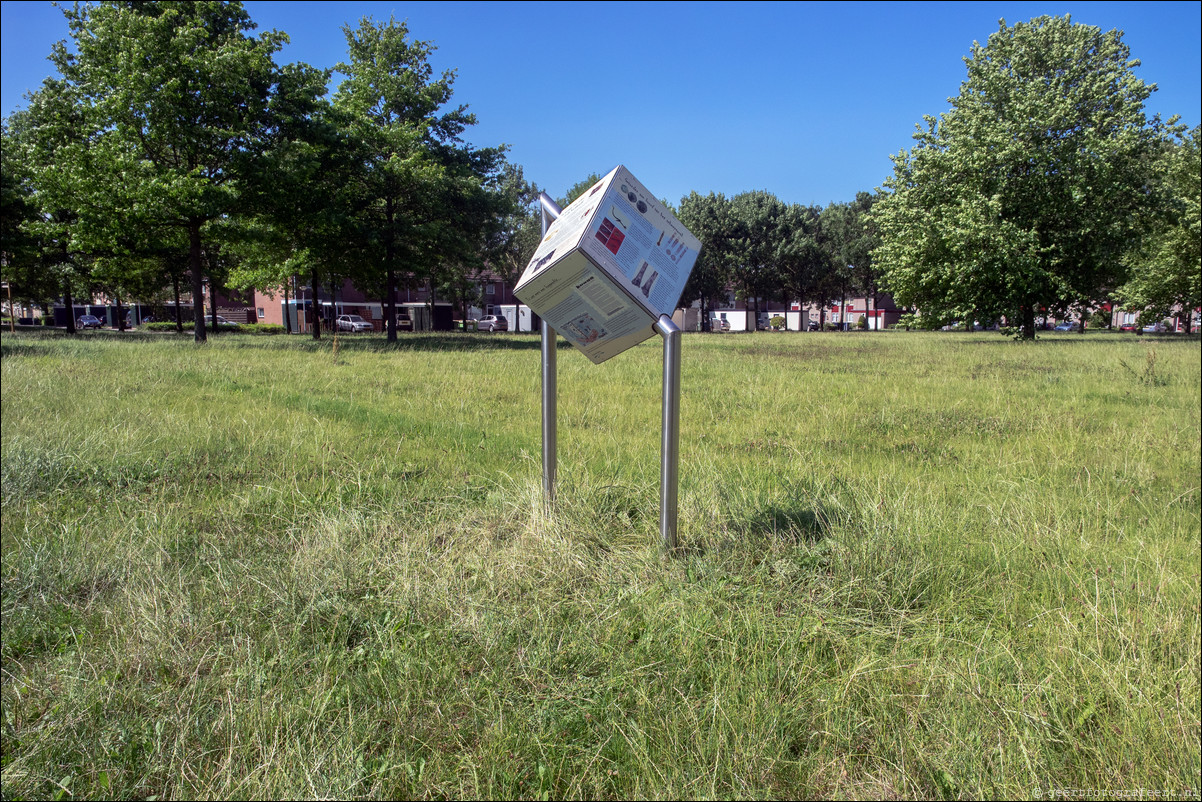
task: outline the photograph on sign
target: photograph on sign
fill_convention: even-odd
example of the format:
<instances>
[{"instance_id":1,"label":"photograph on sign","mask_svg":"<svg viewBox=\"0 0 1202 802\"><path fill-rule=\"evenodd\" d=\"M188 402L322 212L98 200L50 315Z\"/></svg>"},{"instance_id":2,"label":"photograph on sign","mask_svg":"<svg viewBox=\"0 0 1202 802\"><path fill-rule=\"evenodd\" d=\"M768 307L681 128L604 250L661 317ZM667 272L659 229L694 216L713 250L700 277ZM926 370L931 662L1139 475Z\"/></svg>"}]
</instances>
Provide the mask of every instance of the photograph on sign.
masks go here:
<instances>
[{"instance_id":1,"label":"photograph on sign","mask_svg":"<svg viewBox=\"0 0 1202 802\"><path fill-rule=\"evenodd\" d=\"M568 206L548 230L515 288L515 295L595 363L600 363L655 335L654 324L662 314L672 315L698 255L701 243L621 164Z\"/></svg>"}]
</instances>

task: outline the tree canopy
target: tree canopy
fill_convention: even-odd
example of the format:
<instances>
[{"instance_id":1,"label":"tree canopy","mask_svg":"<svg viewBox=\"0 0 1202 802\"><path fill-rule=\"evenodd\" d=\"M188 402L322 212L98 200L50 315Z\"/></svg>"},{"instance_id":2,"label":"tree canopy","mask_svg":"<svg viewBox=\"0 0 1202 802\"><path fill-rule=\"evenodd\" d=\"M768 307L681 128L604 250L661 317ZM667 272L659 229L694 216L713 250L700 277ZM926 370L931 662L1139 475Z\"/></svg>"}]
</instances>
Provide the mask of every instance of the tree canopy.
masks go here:
<instances>
[{"instance_id":1,"label":"tree canopy","mask_svg":"<svg viewBox=\"0 0 1202 802\"><path fill-rule=\"evenodd\" d=\"M1123 255L1138 232L1138 217L1147 202L1145 167L1159 121L1147 120L1143 104L1155 87L1140 80L1121 33L1073 23L1070 18L1044 17L1007 27L1003 20L985 45L975 44L966 60L967 76L948 113L928 118L916 134L917 146L894 157L894 174L885 181L886 192L872 215L882 240L874 255L895 298L937 317L1004 316L1023 322L1023 336L1034 337L1034 311L1041 306L1058 310L1093 301L1122 282L1125 274Z\"/></svg>"}]
</instances>

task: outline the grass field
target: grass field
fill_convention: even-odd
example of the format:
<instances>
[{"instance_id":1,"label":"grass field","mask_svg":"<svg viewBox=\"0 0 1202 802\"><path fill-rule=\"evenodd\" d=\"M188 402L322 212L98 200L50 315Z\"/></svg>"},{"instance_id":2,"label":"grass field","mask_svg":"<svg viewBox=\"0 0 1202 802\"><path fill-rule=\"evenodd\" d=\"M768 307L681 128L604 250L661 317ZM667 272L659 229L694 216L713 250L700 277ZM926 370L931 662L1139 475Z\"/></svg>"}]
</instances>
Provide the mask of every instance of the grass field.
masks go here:
<instances>
[{"instance_id":1,"label":"grass field","mask_svg":"<svg viewBox=\"0 0 1202 802\"><path fill-rule=\"evenodd\" d=\"M1149 789L1198 794L1200 765L1201 353L1199 339L1067 334L1019 345L994 334L899 333L692 335L684 337L679 556L662 555L657 540L660 359L657 340L597 367L569 348L560 349L559 502L541 507L538 340L526 335L406 335L395 348L372 336L321 341L220 335L204 347L170 335L2 335L2 781L4 798L524 797L561 798L1049 797L1049 791Z\"/></svg>"}]
</instances>

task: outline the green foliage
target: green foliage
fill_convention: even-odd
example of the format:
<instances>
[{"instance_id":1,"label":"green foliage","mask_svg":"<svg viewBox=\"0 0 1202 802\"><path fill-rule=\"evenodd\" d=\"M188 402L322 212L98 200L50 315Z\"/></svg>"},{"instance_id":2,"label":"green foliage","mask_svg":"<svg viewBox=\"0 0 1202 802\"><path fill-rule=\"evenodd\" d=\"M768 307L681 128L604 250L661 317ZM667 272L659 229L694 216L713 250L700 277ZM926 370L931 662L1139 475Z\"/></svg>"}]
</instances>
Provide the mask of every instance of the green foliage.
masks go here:
<instances>
[{"instance_id":1,"label":"green foliage","mask_svg":"<svg viewBox=\"0 0 1202 802\"><path fill-rule=\"evenodd\" d=\"M272 57L288 39L283 33L269 32L255 38L248 34L255 27L239 2L81 4L64 10L74 43L74 52L59 42L52 57L84 116L86 149L71 163L73 191L87 199L79 236L93 249L112 255L118 281L122 254L141 251L166 228L186 234L193 297L200 298L205 268L203 253L209 254L208 272L212 272L217 242L205 242L209 224L239 211L238 183L255 169L271 124L270 97L277 78ZM195 305L195 339L206 338L200 304Z\"/></svg>"},{"instance_id":2,"label":"green foliage","mask_svg":"<svg viewBox=\"0 0 1202 802\"><path fill-rule=\"evenodd\" d=\"M702 329L709 332L711 323L709 313L715 302L722 298L730 281L731 269L727 245L733 229L728 202L723 195L711 193L705 196L693 192L681 200L677 215L682 224L700 240L701 248L691 274L682 292L680 303L686 306L697 300L701 302Z\"/></svg>"},{"instance_id":3,"label":"green foliage","mask_svg":"<svg viewBox=\"0 0 1202 802\"><path fill-rule=\"evenodd\" d=\"M1156 318L1168 317L1176 310L1185 310L1186 325L1192 325L1192 311L1202 305L1202 158L1199 140L1202 130L1196 127L1190 134L1164 146L1156 161L1156 178L1159 188L1160 205L1152 210L1149 231L1128 256L1132 277L1116 293L1128 311L1139 311Z\"/></svg>"},{"instance_id":4,"label":"green foliage","mask_svg":"<svg viewBox=\"0 0 1202 802\"><path fill-rule=\"evenodd\" d=\"M1159 123L1148 124L1142 106L1153 88L1139 80L1121 32L1074 24L1068 18L1044 17L1007 27L1003 21L984 47L976 43L966 61L968 74L950 110L938 118L928 117L915 136L917 146L894 157L894 174L884 183L887 191L871 215L882 239L874 254L897 301L939 318L1008 317L1023 324L1026 337L1034 337L1034 311L1042 305L1056 312L1099 297L1105 288L1119 285L1124 273L1120 257L1136 232L1145 203L1146 163Z\"/></svg>"},{"instance_id":5,"label":"green foliage","mask_svg":"<svg viewBox=\"0 0 1202 802\"><path fill-rule=\"evenodd\" d=\"M570 187L567 191L565 195L557 199L557 203L561 208L565 208L573 202L601 180L602 176L594 172L590 174Z\"/></svg>"},{"instance_id":6,"label":"green foliage","mask_svg":"<svg viewBox=\"0 0 1202 802\"><path fill-rule=\"evenodd\" d=\"M488 258L491 269L511 287L515 286L534 253L541 238L541 215L539 201L541 191L536 184L526 181L521 166L506 164L502 168L497 190L501 200L499 224L488 245Z\"/></svg>"},{"instance_id":7,"label":"green foliage","mask_svg":"<svg viewBox=\"0 0 1202 802\"><path fill-rule=\"evenodd\" d=\"M286 333L285 327L281 324L255 323L257 324L239 324L239 330L244 333L248 333L254 335L273 335Z\"/></svg>"},{"instance_id":8,"label":"green foliage","mask_svg":"<svg viewBox=\"0 0 1202 802\"><path fill-rule=\"evenodd\" d=\"M389 339L395 340L395 316L390 307L398 273L461 298L482 264L490 243L499 233L504 215L511 209L512 197L492 190L503 161L504 148L475 148L462 142L463 133L477 121L463 106L444 109L451 101L454 72L449 70L437 78L429 61L434 45L410 38L407 24L394 20L378 25L365 17L357 28L345 27L349 59L336 69L346 76L333 100L336 108L344 112L364 168L356 173L351 189L354 218L362 244L353 275L361 286L375 291L386 299Z\"/></svg>"},{"instance_id":9,"label":"green foliage","mask_svg":"<svg viewBox=\"0 0 1202 802\"><path fill-rule=\"evenodd\" d=\"M785 326L786 320L784 316L778 314L771 317L769 322L773 330L780 330Z\"/></svg>"}]
</instances>

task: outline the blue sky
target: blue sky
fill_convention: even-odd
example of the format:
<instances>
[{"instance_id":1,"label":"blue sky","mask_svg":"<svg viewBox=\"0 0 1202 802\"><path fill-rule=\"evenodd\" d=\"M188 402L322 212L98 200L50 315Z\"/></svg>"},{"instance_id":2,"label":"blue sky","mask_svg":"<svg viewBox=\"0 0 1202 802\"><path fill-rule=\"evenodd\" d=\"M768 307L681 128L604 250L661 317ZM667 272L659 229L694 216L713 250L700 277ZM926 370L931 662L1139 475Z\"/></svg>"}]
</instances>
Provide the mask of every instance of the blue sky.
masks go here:
<instances>
[{"instance_id":1,"label":"blue sky","mask_svg":"<svg viewBox=\"0 0 1202 802\"><path fill-rule=\"evenodd\" d=\"M890 155L911 146L911 134L923 115L943 113L966 73L962 60L975 40L984 42L1003 18L1010 24L1044 14L1071 15L1076 22L1123 30L1142 79L1160 86L1147 105L1149 113L1178 114L1191 128L1201 122L1202 4L1196 2L772 3L555 3L247 2L246 7L261 29L283 29L292 39L277 59L330 67L346 56L342 25L366 16L407 20L413 37L435 43L434 67L456 70L455 102L467 104L479 120L467 138L478 146L508 144L510 161L523 165L527 178L557 196L591 172L603 173L622 162L653 192L674 202L690 191L727 193L766 188L787 202L824 205L853 198L858 190L873 190L891 171ZM8 2L0 3L3 115L8 116L53 69L46 59L52 43L68 36L61 12L48 2Z\"/></svg>"}]
</instances>

